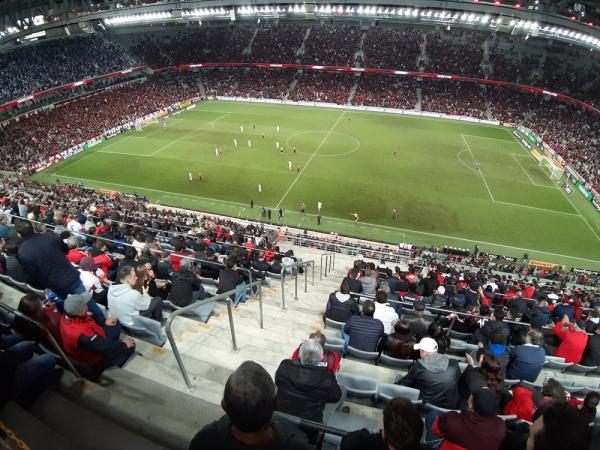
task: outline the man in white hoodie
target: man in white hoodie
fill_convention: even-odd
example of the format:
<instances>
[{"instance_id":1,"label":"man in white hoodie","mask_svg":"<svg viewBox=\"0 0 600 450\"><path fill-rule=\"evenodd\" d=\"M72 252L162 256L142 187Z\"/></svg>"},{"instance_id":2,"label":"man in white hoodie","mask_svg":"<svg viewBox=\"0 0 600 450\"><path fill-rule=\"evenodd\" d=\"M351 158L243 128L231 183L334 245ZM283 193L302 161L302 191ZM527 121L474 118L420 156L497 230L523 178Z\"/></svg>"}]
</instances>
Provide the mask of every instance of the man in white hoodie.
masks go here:
<instances>
[{"instance_id":1,"label":"man in white hoodie","mask_svg":"<svg viewBox=\"0 0 600 450\"><path fill-rule=\"evenodd\" d=\"M119 278L122 284L114 284L110 286L108 293L108 306L112 315L118 318L122 325L127 327L133 325L133 317L139 315L153 319L160 322L162 321L163 300L159 297L151 298L148 294L148 287L145 282L142 286L142 294L133 288L137 281L137 276L134 268L130 266L124 266L119 273Z\"/></svg>"}]
</instances>

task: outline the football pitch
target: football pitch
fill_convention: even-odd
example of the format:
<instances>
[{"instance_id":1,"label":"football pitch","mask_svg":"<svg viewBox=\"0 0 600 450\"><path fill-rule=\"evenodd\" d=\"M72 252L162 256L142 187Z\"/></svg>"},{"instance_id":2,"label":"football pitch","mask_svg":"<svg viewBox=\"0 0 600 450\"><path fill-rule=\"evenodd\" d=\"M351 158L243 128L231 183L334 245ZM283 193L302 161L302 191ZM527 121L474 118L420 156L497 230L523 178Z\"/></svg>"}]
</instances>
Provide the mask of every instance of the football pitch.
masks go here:
<instances>
[{"instance_id":1,"label":"football pitch","mask_svg":"<svg viewBox=\"0 0 600 450\"><path fill-rule=\"evenodd\" d=\"M126 132L34 175L40 181L82 182L89 187L145 194L152 202L254 220L261 219L261 207L273 210L271 222L391 243L408 242L429 246L433 244L469 248L478 243L484 251L521 257L525 253L538 260L600 270L600 215L578 191L568 194L553 182L526 149L513 138L511 129L449 120L341 109L217 101L207 101L164 121L137 131ZM317 203L322 202L321 225L316 221ZM306 203L306 214L300 214L299 203ZM352 213L358 213L359 221L354 223ZM283 208L283 219L279 219L278 209Z\"/></svg>"}]
</instances>

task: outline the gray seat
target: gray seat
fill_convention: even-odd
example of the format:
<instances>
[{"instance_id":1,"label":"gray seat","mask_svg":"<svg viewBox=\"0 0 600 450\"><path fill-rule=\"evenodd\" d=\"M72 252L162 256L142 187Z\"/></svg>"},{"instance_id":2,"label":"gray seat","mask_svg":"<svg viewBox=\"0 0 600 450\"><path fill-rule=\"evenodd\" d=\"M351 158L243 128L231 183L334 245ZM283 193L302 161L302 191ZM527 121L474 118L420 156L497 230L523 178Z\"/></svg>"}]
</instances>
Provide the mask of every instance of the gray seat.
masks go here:
<instances>
[{"instance_id":1,"label":"gray seat","mask_svg":"<svg viewBox=\"0 0 600 450\"><path fill-rule=\"evenodd\" d=\"M345 344L343 339L329 336L326 336L326 341L324 346L324 350L332 351L337 353L343 358L345 351Z\"/></svg>"},{"instance_id":2,"label":"gray seat","mask_svg":"<svg viewBox=\"0 0 600 450\"><path fill-rule=\"evenodd\" d=\"M561 357L552 356L546 355L545 358L545 362L549 362L551 361L564 363L565 361L565 359Z\"/></svg>"},{"instance_id":3,"label":"gray seat","mask_svg":"<svg viewBox=\"0 0 600 450\"><path fill-rule=\"evenodd\" d=\"M166 337L162 333L161 324L153 319L141 316L133 316L133 325L125 327L130 333L132 335L155 345L162 347L166 341Z\"/></svg>"},{"instance_id":4,"label":"gray seat","mask_svg":"<svg viewBox=\"0 0 600 450\"><path fill-rule=\"evenodd\" d=\"M215 305L213 302L208 304L200 305L196 308L194 308L188 312L185 312L181 315L188 317L198 317L202 322L207 323L211 315ZM166 307L175 310L179 310L183 308L176 305L169 300L165 300L162 304Z\"/></svg>"},{"instance_id":5,"label":"gray seat","mask_svg":"<svg viewBox=\"0 0 600 450\"><path fill-rule=\"evenodd\" d=\"M556 370L562 372L573 365L572 363L561 362L551 361L546 361L543 366L543 367L547 369Z\"/></svg>"},{"instance_id":6,"label":"gray seat","mask_svg":"<svg viewBox=\"0 0 600 450\"><path fill-rule=\"evenodd\" d=\"M411 367L414 362L412 359L402 359L396 358L386 355L382 353L378 361L378 365L382 365L390 367L406 368L407 369Z\"/></svg>"},{"instance_id":7,"label":"gray seat","mask_svg":"<svg viewBox=\"0 0 600 450\"><path fill-rule=\"evenodd\" d=\"M497 417L505 421L515 420L518 418L517 415L498 415Z\"/></svg>"},{"instance_id":8,"label":"gray seat","mask_svg":"<svg viewBox=\"0 0 600 450\"><path fill-rule=\"evenodd\" d=\"M371 432L375 432L379 431L379 425L375 420L367 418L366 417L352 414L346 414L335 410L326 421L326 425L335 428L343 430L348 432L355 431L365 428ZM341 437L330 434L324 434L324 441L336 448L339 448L341 443Z\"/></svg>"},{"instance_id":9,"label":"gray seat","mask_svg":"<svg viewBox=\"0 0 600 450\"><path fill-rule=\"evenodd\" d=\"M446 413L454 411L459 412L459 410L448 409L440 407L437 406L432 404L427 403L426 402L425 407L431 411L435 411L441 413Z\"/></svg>"},{"instance_id":10,"label":"gray seat","mask_svg":"<svg viewBox=\"0 0 600 450\"><path fill-rule=\"evenodd\" d=\"M379 357L379 353L377 352L362 351L351 346L347 346L347 355L357 359L370 362L375 363Z\"/></svg>"},{"instance_id":11,"label":"gray seat","mask_svg":"<svg viewBox=\"0 0 600 450\"><path fill-rule=\"evenodd\" d=\"M542 386L541 384L538 384L530 382L526 380L521 380L520 385L527 388L534 390L541 390Z\"/></svg>"},{"instance_id":12,"label":"gray seat","mask_svg":"<svg viewBox=\"0 0 600 450\"><path fill-rule=\"evenodd\" d=\"M566 369L564 373L574 373L583 374L585 375L597 369L598 369L599 366L587 366L579 364L574 364Z\"/></svg>"},{"instance_id":13,"label":"gray seat","mask_svg":"<svg viewBox=\"0 0 600 450\"><path fill-rule=\"evenodd\" d=\"M337 329L342 330L345 324L344 322L340 322L332 320L326 317L325 322L325 328L330 329Z\"/></svg>"},{"instance_id":14,"label":"gray seat","mask_svg":"<svg viewBox=\"0 0 600 450\"><path fill-rule=\"evenodd\" d=\"M449 331L449 336L454 339L465 341L469 340L472 336L472 334L470 333L463 333L452 330Z\"/></svg>"},{"instance_id":15,"label":"gray seat","mask_svg":"<svg viewBox=\"0 0 600 450\"><path fill-rule=\"evenodd\" d=\"M505 379L504 381L505 385L509 387L518 385L520 382L520 380L518 379Z\"/></svg>"},{"instance_id":16,"label":"gray seat","mask_svg":"<svg viewBox=\"0 0 600 450\"><path fill-rule=\"evenodd\" d=\"M378 383L375 379L368 377L345 372L337 374L337 380L339 385L345 388L349 396L353 396L363 398L368 398L375 399L377 396L377 387Z\"/></svg>"},{"instance_id":17,"label":"gray seat","mask_svg":"<svg viewBox=\"0 0 600 450\"><path fill-rule=\"evenodd\" d=\"M419 398L420 394L420 390L404 386L393 384L379 383L377 386L377 398L381 400L388 401L394 398L400 397L408 399L414 404L421 404L422 402Z\"/></svg>"}]
</instances>

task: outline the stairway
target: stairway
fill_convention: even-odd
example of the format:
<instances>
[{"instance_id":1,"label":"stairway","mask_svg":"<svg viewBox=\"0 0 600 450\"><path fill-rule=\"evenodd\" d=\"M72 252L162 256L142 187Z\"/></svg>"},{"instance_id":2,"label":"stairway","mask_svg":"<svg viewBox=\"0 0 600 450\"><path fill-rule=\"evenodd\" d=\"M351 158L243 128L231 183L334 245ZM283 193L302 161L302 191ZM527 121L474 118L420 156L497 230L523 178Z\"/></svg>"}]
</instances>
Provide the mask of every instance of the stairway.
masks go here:
<instances>
[{"instance_id":1,"label":"stairway","mask_svg":"<svg viewBox=\"0 0 600 450\"><path fill-rule=\"evenodd\" d=\"M256 38L256 37L259 32L259 27L256 27L256 28L252 36L251 37L249 42L247 46L243 49L242 54L242 55L246 56L251 54L252 48L253 43Z\"/></svg>"},{"instance_id":2,"label":"stairway","mask_svg":"<svg viewBox=\"0 0 600 450\"><path fill-rule=\"evenodd\" d=\"M305 44L307 40L310 35L312 27L310 25L307 29L300 46L296 52L297 60L296 58L296 63L300 63L301 61L301 56L304 55L305 51Z\"/></svg>"},{"instance_id":3,"label":"stairway","mask_svg":"<svg viewBox=\"0 0 600 450\"><path fill-rule=\"evenodd\" d=\"M415 111L419 111L418 112L422 111L422 88L417 88L417 103L415 106Z\"/></svg>"},{"instance_id":4,"label":"stairway","mask_svg":"<svg viewBox=\"0 0 600 450\"><path fill-rule=\"evenodd\" d=\"M300 70L294 77L292 81L291 81L287 91L283 99L284 101L287 100L295 88L298 83L298 78L300 75Z\"/></svg>"},{"instance_id":5,"label":"stairway","mask_svg":"<svg viewBox=\"0 0 600 450\"><path fill-rule=\"evenodd\" d=\"M350 89L347 101L347 105L351 105L352 103L353 97L355 96L356 92L358 89L359 77L357 77L355 82Z\"/></svg>"}]
</instances>

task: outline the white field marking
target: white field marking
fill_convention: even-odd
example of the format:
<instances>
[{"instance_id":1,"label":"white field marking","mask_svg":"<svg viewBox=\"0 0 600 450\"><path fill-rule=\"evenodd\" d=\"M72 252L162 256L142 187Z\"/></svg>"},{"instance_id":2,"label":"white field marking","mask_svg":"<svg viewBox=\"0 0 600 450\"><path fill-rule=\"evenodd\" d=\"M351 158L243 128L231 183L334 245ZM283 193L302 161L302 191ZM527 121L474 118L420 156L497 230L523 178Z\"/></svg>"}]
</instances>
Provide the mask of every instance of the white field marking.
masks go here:
<instances>
[{"instance_id":1,"label":"white field marking","mask_svg":"<svg viewBox=\"0 0 600 450\"><path fill-rule=\"evenodd\" d=\"M591 225L587 219L582 215L580 211L577 207L569 197L560 187L558 183L553 180L548 176L549 179L557 186L559 190L568 201L573 207L581 218L586 224L595 237L600 241L600 237L593 227ZM518 140L511 134L513 138L523 149L527 155L528 155L537 162L534 156L524 147L522 143Z\"/></svg>"},{"instance_id":2,"label":"white field marking","mask_svg":"<svg viewBox=\"0 0 600 450\"><path fill-rule=\"evenodd\" d=\"M72 161L65 166L61 167L60 168L61 171L78 163L88 158L94 154L96 152L90 151L88 150L89 153L86 155L76 160Z\"/></svg>"},{"instance_id":3,"label":"white field marking","mask_svg":"<svg viewBox=\"0 0 600 450\"><path fill-rule=\"evenodd\" d=\"M512 156L517 163L518 164L534 186L552 189L559 189L558 187L554 186L548 186L539 184L535 182L526 169L518 160L519 157L526 157L528 156L522 154L516 153L511 153Z\"/></svg>"},{"instance_id":4,"label":"white field marking","mask_svg":"<svg viewBox=\"0 0 600 450\"><path fill-rule=\"evenodd\" d=\"M145 157L150 157L150 155L137 153L124 152L116 151L109 151L99 150L95 153L107 154L126 155L130 156Z\"/></svg>"},{"instance_id":5,"label":"white field marking","mask_svg":"<svg viewBox=\"0 0 600 450\"><path fill-rule=\"evenodd\" d=\"M460 156L462 153L467 152L468 152L468 150L464 150L459 151L457 155L457 159L468 169L474 172L476 172L476 169L470 166L464 161L462 159Z\"/></svg>"},{"instance_id":6,"label":"white field marking","mask_svg":"<svg viewBox=\"0 0 600 450\"><path fill-rule=\"evenodd\" d=\"M482 136L472 135L464 134L464 136L471 138L476 138L490 140L499 141L507 143L514 143L514 140L512 139L504 139L494 138Z\"/></svg>"},{"instance_id":7,"label":"white field marking","mask_svg":"<svg viewBox=\"0 0 600 450\"><path fill-rule=\"evenodd\" d=\"M329 130L303 167L299 174L296 177L275 207L275 209L278 209L291 190L300 178L304 172L316 155L320 149L327 139L331 134L337 125L347 112L343 111L334 124Z\"/></svg>"},{"instance_id":8,"label":"white field marking","mask_svg":"<svg viewBox=\"0 0 600 450\"><path fill-rule=\"evenodd\" d=\"M578 213L574 213L555 210L537 207L526 205L510 203L511 202L495 201L493 203L508 205L512 206L532 209L559 214L575 216L579 216L579 214Z\"/></svg>"},{"instance_id":9,"label":"white field marking","mask_svg":"<svg viewBox=\"0 0 600 450\"><path fill-rule=\"evenodd\" d=\"M485 178L481 169L480 167L479 173L486 187L492 201L492 202L496 202L487 182ZM465 135L461 134L462 138L466 145L469 152L470 152L474 162L477 163L476 159L466 138L465 139Z\"/></svg>"},{"instance_id":10,"label":"white field marking","mask_svg":"<svg viewBox=\"0 0 600 450\"><path fill-rule=\"evenodd\" d=\"M208 126L212 126L216 122L226 117L233 113L225 113L212 121L208 122L208 123L201 127L191 131L168 143L160 147L156 150L147 156L153 156L161 151L182 140L202 130Z\"/></svg>"},{"instance_id":11,"label":"white field marking","mask_svg":"<svg viewBox=\"0 0 600 450\"><path fill-rule=\"evenodd\" d=\"M600 263L600 260L595 260L560 254L533 249L524 248L520 247L453 236L426 232L409 229L362 222L361 225L367 225L371 228L378 228L391 230L393 232L404 232L441 238L459 240L459 241L489 245L516 250L528 252L534 252L554 256L596 263ZM52 175L68 179L90 182L152 192L162 193L164 198L170 197L177 198L185 197L198 200L212 200L221 203L227 203L246 206L245 203L234 202L190 195L160 190L107 182L60 175L54 172ZM342 219L335 217L322 216L323 219L327 219L327 223L335 223L346 226L355 226L354 220ZM299 212L293 211L287 211L286 214L300 214ZM306 213L305 216L310 216L315 217L315 214Z\"/></svg>"},{"instance_id":12,"label":"white field marking","mask_svg":"<svg viewBox=\"0 0 600 450\"><path fill-rule=\"evenodd\" d=\"M334 157L345 156L357 152L361 146L361 141L357 138L349 134L341 132L334 132L333 134L343 135L349 137L355 141L355 147L351 150L344 153L336 154L319 154L318 157ZM297 136L313 133L327 133L327 131L319 130L308 130L295 133L287 137L285 143L287 148L291 150L293 149L293 146L289 144L290 139L292 139ZM301 151L300 150L299 154L307 154Z\"/></svg>"}]
</instances>

